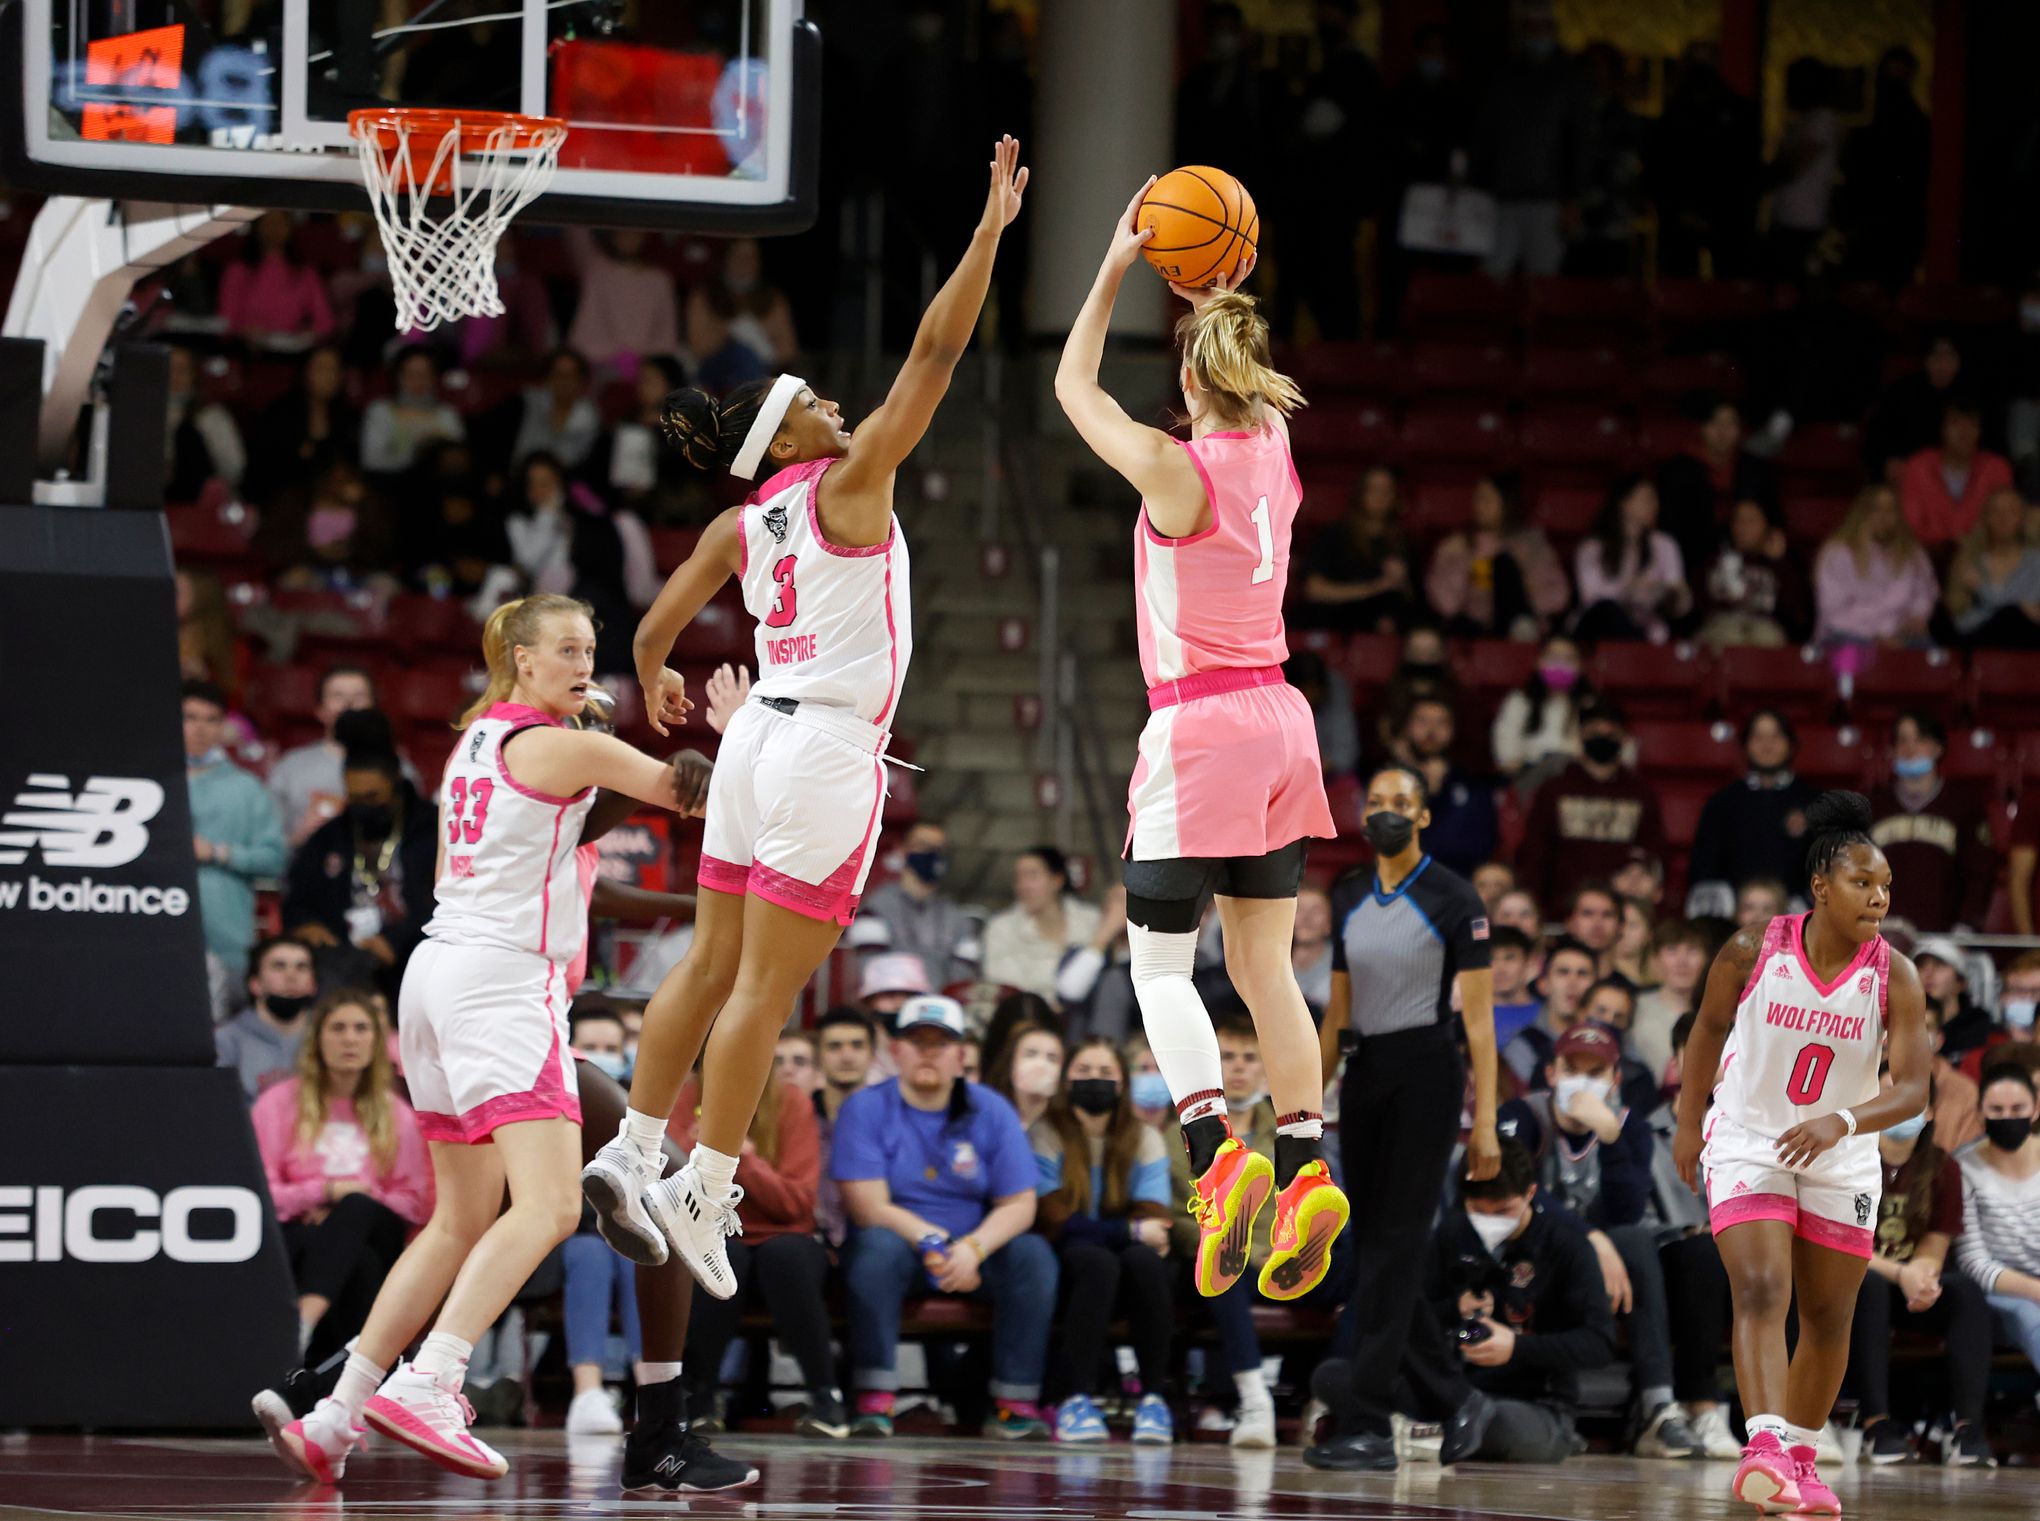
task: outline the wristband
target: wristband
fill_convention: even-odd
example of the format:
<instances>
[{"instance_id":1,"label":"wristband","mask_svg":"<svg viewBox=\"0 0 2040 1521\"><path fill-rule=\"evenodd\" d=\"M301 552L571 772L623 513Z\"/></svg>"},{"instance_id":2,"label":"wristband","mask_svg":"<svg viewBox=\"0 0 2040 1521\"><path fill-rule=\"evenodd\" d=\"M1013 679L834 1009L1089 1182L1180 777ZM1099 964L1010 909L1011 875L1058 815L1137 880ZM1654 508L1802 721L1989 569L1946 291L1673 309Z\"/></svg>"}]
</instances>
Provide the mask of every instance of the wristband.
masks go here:
<instances>
[{"instance_id":1,"label":"wristband","mask_svg":"<svg viewBox=\"0 0 2040 1521\"><path fill-rule=\"evenodd\" d=\"M973 1231L960 1238L960 1244L968 1245L978 1257L981 1267L988 1258L988 1253Z\"/></svg>"},{"instance_id":2,"label":"wristband","mask_svg":"<svg viewBox=\"0 0 2040 1521\"><path fill-rule=\"evenodd\" d=\"M1856 1118L1850 1109L1845 1108L1837 1112L1838 1117L1842 1120L1845 1126L1845 1138L1856 1135L1858 1127Z\"/></svg>"}]
</instances>

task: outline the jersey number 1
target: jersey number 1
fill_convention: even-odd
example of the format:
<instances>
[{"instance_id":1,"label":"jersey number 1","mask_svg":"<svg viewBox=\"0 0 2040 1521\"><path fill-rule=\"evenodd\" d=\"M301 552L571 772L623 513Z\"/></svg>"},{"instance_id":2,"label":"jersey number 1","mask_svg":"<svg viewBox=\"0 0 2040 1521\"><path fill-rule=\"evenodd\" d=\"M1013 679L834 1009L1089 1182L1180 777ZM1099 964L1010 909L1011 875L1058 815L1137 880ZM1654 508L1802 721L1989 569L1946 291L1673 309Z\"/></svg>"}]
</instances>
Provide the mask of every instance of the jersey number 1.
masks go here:
<instances>
[{"instance_id":1,"label":"jersey number 1","mask_svg":"<svg viewBox=\"0 0 2040 1521\"><path fill-rule=\"evenodd\" d=\"M1786 1094L1789 1101L1798 1106L1812 1105L1820 1099L1835 1053L1831 1047L1811 1042L1800 1049L1790 1073Z\"/></svg>"},{"instance_id":2,"label":"jersey number 1","mask_svg":"<svg viewBox=\"0 0 2040 1521\"><path fill-rule=\"evenodd\" d=\"M456 846L464 842L470 845L478 843L482 835L493 790L493 782L485 778L474 780L471 785L466 778L455 776L449 783L450 818L448 824L448 844ZM469 800L474 804L472 817L464 817Z\"/></svg>"},{"instance_id":3,"label":"jersey number 1","mask_svg":"<svg viewBox=\"0 0 2040 1521\"><path fill-rule=\"evenodd\" d=\"M780 560L773 568L773 578L779 589L778 595L763 621L766 627L777 629L791 625L797 617L797 599L794 578L797 556L789 555Z\"/></svg>"},{"instance_id":4,"label":"jersey number 1","mask_svg":"<svg viewBox=\"0 0 2040 1521\"><path fill-rule=\"evenodd\" d=\"M1274 550L1271 527L1269 500L1263 495L1249 517L1257 529L1260 554L1260 559L1253 573L1251 584L1259 585L1272 579L1274 574Z\"/></svg>"}]
</instances>

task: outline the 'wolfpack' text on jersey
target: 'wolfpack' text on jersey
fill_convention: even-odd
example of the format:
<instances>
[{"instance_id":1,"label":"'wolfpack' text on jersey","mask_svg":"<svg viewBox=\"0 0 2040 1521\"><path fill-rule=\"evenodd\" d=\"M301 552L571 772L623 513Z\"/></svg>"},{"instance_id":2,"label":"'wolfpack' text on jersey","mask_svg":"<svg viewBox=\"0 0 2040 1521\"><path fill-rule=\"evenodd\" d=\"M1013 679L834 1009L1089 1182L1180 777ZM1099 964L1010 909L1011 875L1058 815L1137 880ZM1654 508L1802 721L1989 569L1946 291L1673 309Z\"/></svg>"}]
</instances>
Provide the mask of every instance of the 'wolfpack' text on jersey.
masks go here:
<instances>
[{"instance_id":1,"label":"'wolfpack' text on jersey","mask_svg":"<svg viewBox=\"0 0 2040 1521\"><path fill-rule=\"evenodd\" d=\"M1803 1121L1869 1102L1880 1092L1878 1069L1884 1042L1890 947L1880 935L1867 942L1831 984L1820 982L1806 956L1803 939L1808 915L1774 917L1766 931L1759 957L1742 994L1715 1097L1721 1109L1747 1131L1774 1138Z\"/></svg>"},{"instance_id":2,"label":"'wolfpack' text on jersey","mask_svg":"<svg viewBox=\"0 0 2040 1521\"><path fill-rule=\"evenodd\" d=\"M559 964L573 962L586 932L587 906L575 865L575 850L595 792L587 788L572 798L548 796L514 780L503 758L504 743L523 730L557 723L551 716L528 706L497 702L463 732L442 780L438 802L444 861L437 887L437 906L424 934L446 944L489 946L532 953Z\"/></svg>"},{"instance_id":3,"label":"'wolfpack' text on jersey","mask_svg":"<svg viewBox=\"0 0 2040 1521\"><path fill-rule=\"evenodd\" d=\"M815 502L820 479L833 460L823 458L772 475L743 507L739 521L741 587L747 610L757 620L755 696L844 709L881 729L889 729L912 652L911 604L908 551L896 521L883 544L851 548L830 543L823 534Z\"/></svg>"}]
</instances>

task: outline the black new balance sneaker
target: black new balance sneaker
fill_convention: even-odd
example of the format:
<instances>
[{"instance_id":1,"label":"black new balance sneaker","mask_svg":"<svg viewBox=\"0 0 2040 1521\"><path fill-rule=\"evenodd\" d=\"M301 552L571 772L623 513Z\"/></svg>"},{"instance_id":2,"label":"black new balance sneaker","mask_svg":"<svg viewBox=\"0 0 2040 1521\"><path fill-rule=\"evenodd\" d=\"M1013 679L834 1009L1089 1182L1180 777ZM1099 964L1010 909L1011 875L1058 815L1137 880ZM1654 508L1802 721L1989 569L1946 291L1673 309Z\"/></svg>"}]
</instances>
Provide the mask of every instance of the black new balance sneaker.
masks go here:
<instances>
[{"instance_id":1,"label":"black new balance sneaker","mask_svg":"<svg viewBox=\"0 0 2040 1521\"><path fill-rule=\"evenodd\" d=\"M679 1379L637 1388L637 1420L625 1444L621 1483L625 1496L648 1498L740 1488L755 1483L760 1475L754 1466L716 1454L703 1437L687 1429L685 1394Z\"/></svg>"}]
</instances>

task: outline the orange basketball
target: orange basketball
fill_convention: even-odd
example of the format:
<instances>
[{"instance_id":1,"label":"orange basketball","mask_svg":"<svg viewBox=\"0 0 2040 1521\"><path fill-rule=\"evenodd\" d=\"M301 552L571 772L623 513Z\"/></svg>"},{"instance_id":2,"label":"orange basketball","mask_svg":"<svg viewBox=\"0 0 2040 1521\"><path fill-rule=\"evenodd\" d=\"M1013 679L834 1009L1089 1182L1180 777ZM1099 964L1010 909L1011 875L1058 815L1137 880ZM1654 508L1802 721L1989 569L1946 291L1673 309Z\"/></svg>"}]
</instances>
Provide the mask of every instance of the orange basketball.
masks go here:
<instances>
[{"instance_id":1,"label":"orange basketball","mask_svg":"<svg viewBox=\"0 0 2040 1521\"><path fill-rule=\"evenodd\" d=\"M1259 217L1252 198L1238 179L1218 168L1188 165L1165 174L1148 190L1135 217L1137 229L1153 228L1153 237L1141 250L1148 263L1169 281L1193 287L1209 286L1222 277L1231 282L1258 245Z\"/></svg>"}]
</instances>

